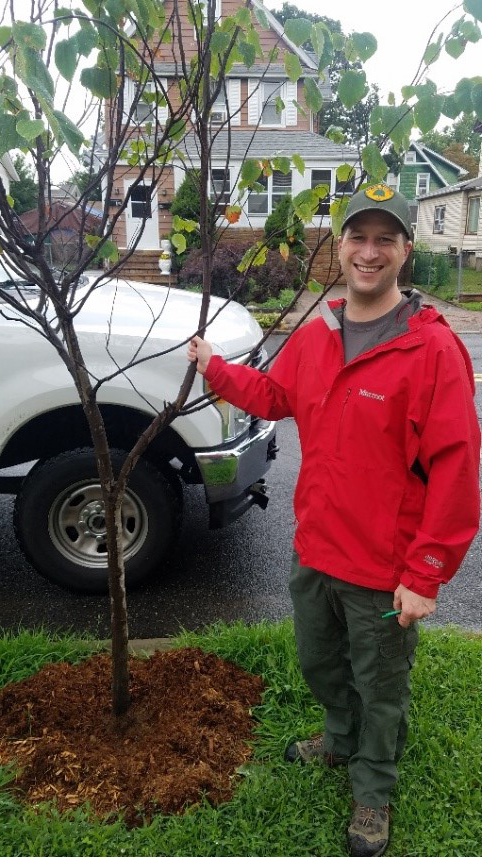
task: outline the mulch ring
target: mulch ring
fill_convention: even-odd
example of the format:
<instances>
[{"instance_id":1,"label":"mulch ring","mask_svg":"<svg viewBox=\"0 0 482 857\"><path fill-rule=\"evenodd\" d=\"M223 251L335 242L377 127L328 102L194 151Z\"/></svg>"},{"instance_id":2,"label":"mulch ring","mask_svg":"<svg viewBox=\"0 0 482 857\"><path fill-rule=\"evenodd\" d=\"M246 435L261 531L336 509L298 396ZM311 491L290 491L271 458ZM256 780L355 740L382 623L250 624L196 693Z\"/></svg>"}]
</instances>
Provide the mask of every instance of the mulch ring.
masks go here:
<instances>
[{"instance_id":1,"label":"mulch ring","mask_svg":"<svg viewBox=\"0 0 482 857\"><path fill-rule=\"evenodd\" d=\"M76 665L65 663L48 664L33 676L0 690L0 764L14 763L19 770L14 785L24 801L33 804L53 799L61 812L88 802L99 817L121 812L130 826L141 823L157 812L178 813L204 796L214 805L229 800L237 783L235 770L251 756L250 741L254 724L250 709L261 701L262 680L231 663L195 647L156 653L147 659L132 658L129 665L131 705L125 718L116 721L111 712L111 660L109 655L96 655Z\"/></svg>"}]
</instances>

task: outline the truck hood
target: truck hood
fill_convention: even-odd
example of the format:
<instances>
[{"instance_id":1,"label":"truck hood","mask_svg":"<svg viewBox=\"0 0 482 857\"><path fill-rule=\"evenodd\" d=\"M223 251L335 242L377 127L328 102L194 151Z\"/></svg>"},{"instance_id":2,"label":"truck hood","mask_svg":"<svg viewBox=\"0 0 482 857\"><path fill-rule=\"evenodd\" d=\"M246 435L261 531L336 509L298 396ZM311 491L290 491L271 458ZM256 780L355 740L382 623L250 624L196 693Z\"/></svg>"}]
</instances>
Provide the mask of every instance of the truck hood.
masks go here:
<instances>
[{"instance_id":1,"label":"truck hood","mask_svg":"<svg viewBox=\"0 0 482 857\"><path fill-rule=\"evenodd\" d=\"M175 288L171 288L132 281L117 279L102 283L92 291L76 319L76 328L78 332L104 333L111 336L132 337L138 341L147 337L151 348L154 340L175 344L183 341L195 334L198 328L201 303L201 294ZM262 336L261 328L246 309L234 301L224 307L224 299L211 296L205 338L213 345L216 352L232 358L247 353ZM81 302L95 281L95 277L89 277L89 283L78 289L77 298Z\"/></svg>"}]
</instances>

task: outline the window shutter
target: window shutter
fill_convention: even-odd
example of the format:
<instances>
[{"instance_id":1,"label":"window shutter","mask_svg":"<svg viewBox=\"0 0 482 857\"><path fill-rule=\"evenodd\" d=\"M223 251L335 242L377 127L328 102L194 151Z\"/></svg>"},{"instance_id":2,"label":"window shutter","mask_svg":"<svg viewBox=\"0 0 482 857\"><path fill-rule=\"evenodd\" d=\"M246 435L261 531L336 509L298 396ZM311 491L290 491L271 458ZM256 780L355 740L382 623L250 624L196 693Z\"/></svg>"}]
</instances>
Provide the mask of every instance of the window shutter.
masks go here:
<instances>
[{"instance_id":1,"label":"window shutter","mask_svg":"<svg viewBox=\"0 0 482 857\"><path fill-rule=\"evenodd\" d=\"M125 76L124 83L124 102L123 115L124 121L128 121L127 120L132 103L134 95L134 85L132 80L129 76Z\"/></svg>"},{"instance_id":2,"label":"window shutter","mask_svg":"<svg viewBox=\"0 0 482 857\"><path fill-rule=\"evenodd\" d=\"M260 114L259 109L259 90L257 89L258 85L262 85L258 79L248 79L248 125L255 125L258 123Z\"/></svg>"},{"instance_id":3,"label":"window shutter","mask_svg":"<svg viewBox=\"0 0 482 857\"><path fill-rule=\"evenodd\" d=\"M241 124L241 113L240 109L241 101L241 79L229 79L227 82L228 111L231 118L231 124L236 126Z\"/></svg>"},{"instance_id":4,"label":"window shutter","mask_svg":"<svg viewBox=\"0 0 482 857\"><path fill-rule=\"evenodd\" d=\"M158 120L160 124L164 126L168 120L168 109L167 105L165 106L158 106ZM160 84L165 92L167 93L168 83L167 78L160 78Z\"/></svg>"},{"instance_id":5,"label":"window shutter","mask_svg":"<svg viewBox=\"0 0 482 857\"><path fill-rule=\"evenodd\" d=\"M285 106L286 126L296 126L298 121L297 112L297 107L292 102L297 99L297 84L290 81L287 81L284 86L284 92L283 99Z\"/></svg>"}]
</instances>

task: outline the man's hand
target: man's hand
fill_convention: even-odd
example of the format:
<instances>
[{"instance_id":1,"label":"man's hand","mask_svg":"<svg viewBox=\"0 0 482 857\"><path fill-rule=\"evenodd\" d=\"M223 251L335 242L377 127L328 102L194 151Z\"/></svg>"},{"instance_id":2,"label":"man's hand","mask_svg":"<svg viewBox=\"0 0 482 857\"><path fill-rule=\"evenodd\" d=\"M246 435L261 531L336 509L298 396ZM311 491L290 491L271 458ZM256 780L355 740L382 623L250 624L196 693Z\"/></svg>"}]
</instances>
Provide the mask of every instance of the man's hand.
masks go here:
<instances>
[{"instance_id":1,"label":"man's hand","mask_svg":"<svg viewBox=\"0 0 482 857\"><path fill-rule=\"evenodd\" d=\"M405 628L409 627L415 620L422 619L434 613L436 608L436 603L435 599L421 596L400 584L395 591L393 605L394 609L401 609L402 611L398 617L398 621L401 626Z\"/></svg>"},{"instance_id":2,"label":"man's hand","mask_svg":"<svg viewBox=\"0 0 482 857\"><path fill-rule=\"evenodd\" d=\"M197 361L197 370L201 375L205 374L210 359L212 355L212 349L210 344L196 335L190 342L188 346L187 353L188 360L192 362Z\"/></svg>"}]
</instances>

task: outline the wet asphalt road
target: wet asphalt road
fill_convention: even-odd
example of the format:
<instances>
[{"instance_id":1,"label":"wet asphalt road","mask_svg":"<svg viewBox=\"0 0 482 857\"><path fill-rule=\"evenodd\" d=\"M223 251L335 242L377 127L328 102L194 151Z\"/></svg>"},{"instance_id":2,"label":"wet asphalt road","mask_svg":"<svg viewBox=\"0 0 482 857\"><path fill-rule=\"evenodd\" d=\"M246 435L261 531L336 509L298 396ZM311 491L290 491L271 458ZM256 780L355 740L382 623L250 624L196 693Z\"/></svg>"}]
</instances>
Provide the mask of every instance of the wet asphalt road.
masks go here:
<instances>
[{"instance_id":1,"label":"wet asphalt road","mask_svg":"<svg viewBox=\"0 0 482 857\"><path fill-rule=\"evenodd\" d=\"M278 423L277 437L281 450L268 475L271 500L265 513L256 506L234 524L220 531L208 531L207 526L207 511L202 489L196 486L185 491L185 516L180 540L173 555L159 576L140 589L128 594L130 638L148 638L175 634L181 627L196 629L220 619L230 621L241 618L251 623L265 619L276 620L292 614L287 586L293 531L292 497L300 459L297 431L292 419ZM9 629L44 627L54 629L82 631L100 638L109 637L109 601L107 596L84 596L66 592L41 577L31 568L17 549L12 527L13 498L0 495L0 628ZM472 630L482 630L482 537L479 533L454 581L441 589L436 617L425 624L456 624ZM476 373L482 373L482 337L478 334L467 334L462 337L470 351ZM477 412L482 416L482 383L477 383ZM279 345L280 337L272 337L268 345L270 352Z\"/></svg>"}]
</instances>

